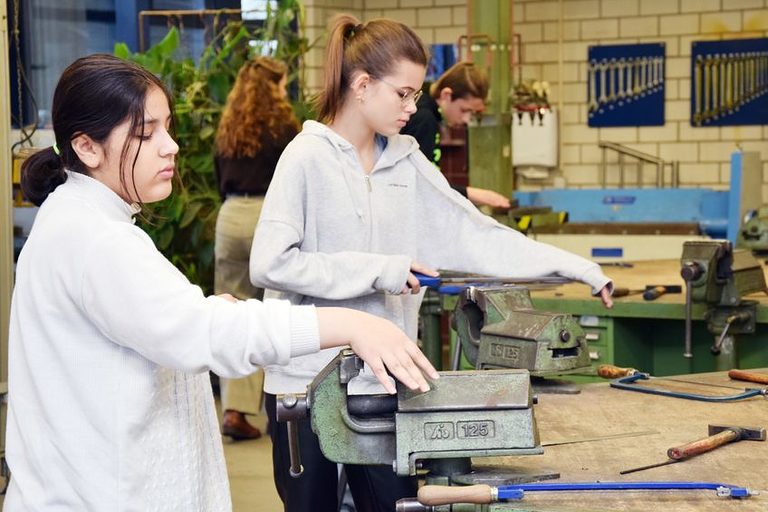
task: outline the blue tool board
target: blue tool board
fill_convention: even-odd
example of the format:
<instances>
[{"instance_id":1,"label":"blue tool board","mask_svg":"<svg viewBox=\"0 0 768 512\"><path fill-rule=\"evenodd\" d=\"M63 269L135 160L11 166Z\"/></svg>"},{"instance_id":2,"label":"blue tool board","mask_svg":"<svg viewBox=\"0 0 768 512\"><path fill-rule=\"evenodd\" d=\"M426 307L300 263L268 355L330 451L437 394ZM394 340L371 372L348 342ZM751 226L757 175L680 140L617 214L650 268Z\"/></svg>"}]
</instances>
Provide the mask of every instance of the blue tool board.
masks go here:
<instances>
[{"instance_id":1,"label":"blue tool board","mask_svg":"<svg viewBox=\"0 0 768 512\"><path fill-rule=\"evenodd\" d=\"M589 46L588 51L587 103L588 107L588 126L593 127L643 126L658 126L664 124L665 43L649 43L643 44Z\"/></svg>"},{"instance_id":2,"label":"blue tool board","mask_svg":"<svg viewBox=\"0 0 768 512\"><path fill-rule=\"evenodd\" d=\"M768 124L768 38L693 42L691 48L691 126L702 126L754 125Z\"/></svg>"}]
</instances>

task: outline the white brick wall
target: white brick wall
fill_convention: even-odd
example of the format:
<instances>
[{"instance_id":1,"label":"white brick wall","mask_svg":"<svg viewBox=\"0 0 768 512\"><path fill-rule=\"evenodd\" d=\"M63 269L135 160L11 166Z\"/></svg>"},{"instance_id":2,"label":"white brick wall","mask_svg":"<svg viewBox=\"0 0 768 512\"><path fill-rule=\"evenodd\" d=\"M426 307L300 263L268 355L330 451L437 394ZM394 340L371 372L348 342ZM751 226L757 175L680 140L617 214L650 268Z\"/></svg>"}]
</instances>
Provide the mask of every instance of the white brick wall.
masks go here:
<instances>
[{"instance_id":1,"label":"white brick wall","mask_svg":"<svg viewBox=\"0 0 768 512\"><path fill-rule=\"evenodd\" d=\"M742 37L768 37L768 0L562 0L563 21L559 24L560 4L559 0L516 0L514 6L515 31L522 35L524 63L521 67L523 78L547 80L552 84L553 104L562 102L560 171L570 187L598 186L601 151L596 144L600 140L614 141L668 160L680 160L682 185L727 188L730 154L738 144L745 150L755 150L761 153L764 172L764 199L768 199L768 126L754 126L694 128L690 126L690 53L692 41ZM665 125L660 127L592 128L587 127L586 92L586 59L588 46L594 44L632 44L641 42L664 42L666 49ZM387 16L408 23L427 44L455 42L466 29L466 0L306 0L310 34L322 34L330 16L339 11L351 12L359 17ZM322 73L322 51L318 50L307 58L312 87L317 87ZM564 40L562 69L558 63L559 39ZM615 182L619 173L614 166L609 166L609 179ZM654 175L646 170L645 176L651 181ZM474 9L484 0L474 0ZM628 172L628 179L634 179L634 172Z\"/></svg>"},{"instance_id":2,"label":"white brick wall","mask_svg":"<svg viewBox=\"0 0 768 512\"><path fill-rule=\"evenodd\" d=\"M553 85L553 104L563 103L560 170L570 186L579 187L598 186L599 174L596 169L603 154L596 145L599 140L614 141L665 159L681 161L681 183L687 186L728 187L730 155L738 143L743 149L760 151L766 180L764 198L768 199L768 126L694 128L690 126L690 53L692 41L742 37L768 37L768 0L600 0L598 9L579 0L564 0L564 11L569 13L563 24L563 75L557 63L557 51L542 43L558 44L559 31L557 2L524 2L526 19L516 21L515 31L532 36L523 39L526 67L533 69L536 62L543 64L541 76L525 76L550 81ZM590 128L586 125L586 65L587 47L592 44L632 44L642 42L664 42L666 49L665 125L660 127ZM612 166L609 170L609 181L617 179L618 173ZM543 29L543 41L538 37L540 25ZM578 29L565 26L579 22ZM574 73L573 63L579 65ZM546 15L539 10L550 11Z\"/></svg>"}]
</instances>

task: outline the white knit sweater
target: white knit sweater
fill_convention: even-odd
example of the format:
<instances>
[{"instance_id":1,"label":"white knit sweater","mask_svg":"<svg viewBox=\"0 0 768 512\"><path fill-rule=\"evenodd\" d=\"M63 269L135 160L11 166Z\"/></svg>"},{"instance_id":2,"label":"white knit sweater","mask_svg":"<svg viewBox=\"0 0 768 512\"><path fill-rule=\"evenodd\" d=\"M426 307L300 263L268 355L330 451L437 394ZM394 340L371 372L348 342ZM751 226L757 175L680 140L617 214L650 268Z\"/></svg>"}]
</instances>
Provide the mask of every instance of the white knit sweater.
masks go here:
<instances>
[{"instance_id":1,"label":"white knit sweater","mask_svg":"<svg viewBox=\"0 0 768 512\"><path fill-rule=\"evenodd\" d=\"M132 222L133 209L99 181L72 173L66 182L44 201L19 260L11 314L7 454L12 476L4 511L66 510L91 511L231 511L228 481L208 373L208 369L227 377L245 376L266 363L286 364L290 357L319 351L316 316L313 307L295 307L284 301L243 301L233 304L216 297L207 298L158 252L149 237Z\"/></svg>"}]
</instances>

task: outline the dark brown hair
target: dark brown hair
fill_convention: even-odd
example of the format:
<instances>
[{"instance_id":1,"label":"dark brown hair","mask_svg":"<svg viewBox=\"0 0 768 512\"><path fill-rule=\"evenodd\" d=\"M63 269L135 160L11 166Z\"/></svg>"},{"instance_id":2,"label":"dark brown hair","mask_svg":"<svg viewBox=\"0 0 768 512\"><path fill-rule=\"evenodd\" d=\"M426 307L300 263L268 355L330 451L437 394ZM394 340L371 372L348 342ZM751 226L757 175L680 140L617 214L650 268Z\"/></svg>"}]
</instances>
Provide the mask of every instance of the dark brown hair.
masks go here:
<instances>
[{"instance_id":1,"label":"dark brown hair","mask_svg":"<svg viewBox=\"0 0 768 512\"><path fill-rule=\"evenodd\" d=\"M471 62L466 62L462 61L455 64L445 71L436 82L431 85L430 89L430 93L433 98L437 99L444 88L450 88L452 91L451 100L463 98L474 97L485 100L488 94L489 88L489 83L487 75Z\"/></svg>"},{"instance_id":2,"label":"dark brown hair","mask_svg":"<svg viewBox=\"0 0 768 512\"><path fill-rule=\"evenodd\" d=\"M145 99L151 87L158 87L166 96L170 108L173 104L170 95L162 81L154 75L140 66L108 54L94 54L76 60L64 70L55 89L52 108L52 121L56 144L59 149L58 156L52 147L39 151L25 160L22 166L21 184L25 197L36 205L40 205L50 193L67 179L65 169L87 175L88 170L71 147L71 140L83 134L100 144L106 141L113 129L127 120L131 122L129 134L142 134L144 129ZM129 135L123 145L119 167L122 171L133 140ZM120 178L122 186L127 193L128 187L121 171ZM132 177L138 154L138 149L132 163ZM139 197L133 182L134 194Z\"/></svg>"},{"instance_id":3,"label":"dark brown hair","mask_svg":"<svg viewBox=\"0 0 768 512\"><path fill-rule=\"evenodd\" d=\"M254 157L261 148L264 140L280 140L299 130L299 123L288 100L282 95L278 85L287 72L287 68L284 63L269 57L257 57L242 66L225 105L216 135L216 154L229 158Z\"/></svg>"},{"instance_id":4,"label":"dark brown hair","mask_svg":"<svg viewBox=\"0 0 768 512\"><path fill-rule=\"evenodd\" d=\"M419 37L407 25L388 19L374 19L363 24L352 15L340 14L332 20L328 43L326 49L324 87L314 103L320 122L332 122L342 105L349 88L353 72L363 71L375 78L381 78L391 72L394 65L402 59L427 67L428 55Z\"/></svg>"}]
</instances>

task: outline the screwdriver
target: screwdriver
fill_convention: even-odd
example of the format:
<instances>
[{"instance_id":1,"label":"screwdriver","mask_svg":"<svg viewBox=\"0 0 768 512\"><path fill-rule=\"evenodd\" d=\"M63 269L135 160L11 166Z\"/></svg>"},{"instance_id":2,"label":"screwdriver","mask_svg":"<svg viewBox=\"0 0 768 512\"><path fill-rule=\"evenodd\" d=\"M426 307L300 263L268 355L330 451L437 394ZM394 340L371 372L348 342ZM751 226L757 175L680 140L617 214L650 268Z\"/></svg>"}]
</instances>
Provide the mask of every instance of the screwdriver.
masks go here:
<instances>
[{"instance_id":1,"label":"screwdriver","mask_svg":"<svg viewBox=\"0 0 768 512\"><path fill-rule=\"evenodd\" d=\"M645 289L631 289L624 287L615 287L612 296L615 298L625 297L625 296L643 293L645 292Z\"/></svg>"},{"instance_id":2,"label":"screwdriver","mask_svg":"<svg viewBox=\"0 0 768 512\"><path fill-rule=\"evenodd\" d=\"M643 292L643 296L644 300L650 301L654 300L667 293L682 293L682 287L679 285L653 285L655 286L650 286Z\"/></svg>"}]
</instances>

